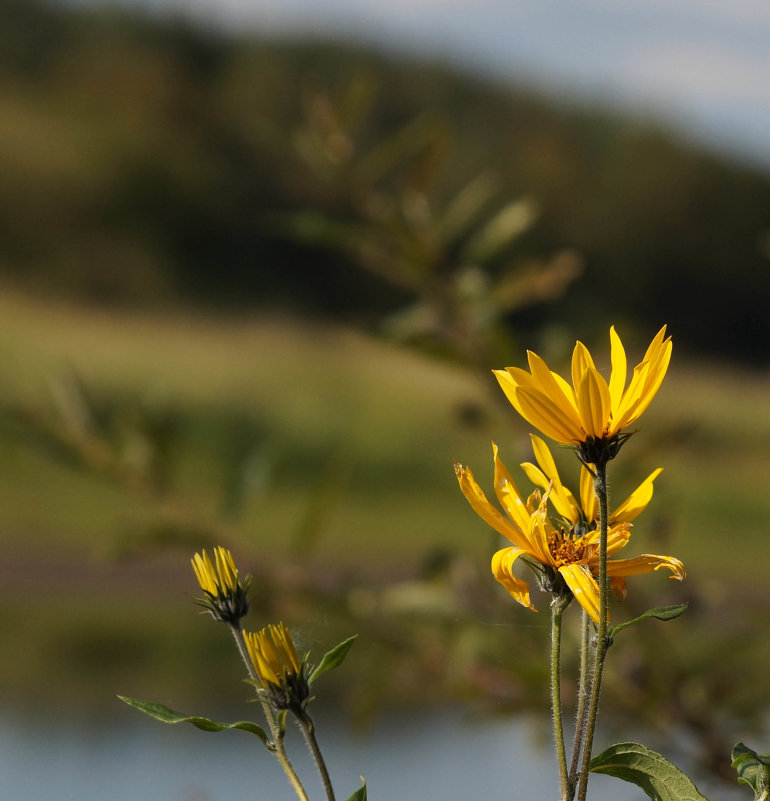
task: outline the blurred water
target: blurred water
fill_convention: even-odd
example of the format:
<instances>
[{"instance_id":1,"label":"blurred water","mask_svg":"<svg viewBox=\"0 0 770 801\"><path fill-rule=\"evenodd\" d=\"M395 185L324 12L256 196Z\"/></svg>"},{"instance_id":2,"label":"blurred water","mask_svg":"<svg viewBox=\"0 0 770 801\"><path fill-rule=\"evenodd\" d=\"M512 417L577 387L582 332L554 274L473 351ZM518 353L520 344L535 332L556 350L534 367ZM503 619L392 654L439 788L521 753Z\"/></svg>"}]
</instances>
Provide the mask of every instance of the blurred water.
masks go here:
<instances>
[{"instance_id":1,"label":"blurred water","mask_svg":"<svg viewBox=\"0 0 770 801\"><path fill-rule=\"evenodd\" d=\"M167 726L120 709L111 727L40 720L0 719L0 797L21 801L226 801L237 798L259 801L297 801L277 764L254 737L242 732L205 733L188 726ZM551 748L531 741L531 734L521 722L470 720L459 713L446 712L387 718L365 735L354 733L340 721L329 723L326 716L318 715L318 733L340 801L347 798L360 784L359 776L365 776L371 801L458 801L479 798L558 799ZM617 780L597 775L592 781L591 801L634 801L644 797L640 790ZM291 753L313 800L323 798L322 790L298 739L290 738Z\"/></svg>"}]
</instances>

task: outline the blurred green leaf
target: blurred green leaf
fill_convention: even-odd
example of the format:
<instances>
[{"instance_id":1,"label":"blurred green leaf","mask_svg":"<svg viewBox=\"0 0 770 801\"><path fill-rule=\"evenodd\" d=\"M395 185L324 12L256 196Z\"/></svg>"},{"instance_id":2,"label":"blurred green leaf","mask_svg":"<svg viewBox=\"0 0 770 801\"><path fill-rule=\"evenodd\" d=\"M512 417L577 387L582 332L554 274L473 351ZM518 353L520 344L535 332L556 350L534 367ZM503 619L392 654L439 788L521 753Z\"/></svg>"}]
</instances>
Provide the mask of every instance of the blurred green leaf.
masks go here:
<instances>
[{"instance_id":1,"label":"blurred green leaf","mask_svg":"<svg viewBox=\"0 0 770 801\"><path fill-rule=\"evenodd\" d=\"M733 768L737 771L738 781L751 787L755 794L755 801L766 801L770 796L770 751L760 754L740 742L734 746L731 756Z\"/></svg>"},{"instance_id":2,"label":"blurred green leaf","mask_svg":"<svg viewBox=\"0 0 770 801\"><path fill-rule=\"evenodd\" d=\"M463 259L476 264L483 264L494 258L511 245L515 239L531 227L538 215L537 204L530 198L521 198L507 204L489 219L477 234L470 240L463 253Z\"/></svg>"},{"instance_id":3,"label":"blurred green leaf","mask_svg":"<svg viewBox=\"0 0 770 801\"><path fill-rule=\"evenodd\" d=\"M591 759L590 770L594 773L600 773L613 776L638 786L654 801L708 801L699 792L689 777L661 755L637 743L627 742L615 744Z\"/></svg>"},{"instance_id":4,"label":"blurred green leaf","mask_svg":"<svg viewBox=\"0 0 770 801\"><path fill-rule=\"evenodd\" d=\"M308 677L308 681L312 685L318 677L327 671L336 668L343 662L356 639L358 635L354 635L340 643L324 655L319 665L315 667Z\"/></svg>"},{"instance_id":5,"label":"blurred green leaf","mask_svg":"<svg viewBox=\"0 0 770 801\"><path fill-rule=\"evenodd\" d=\"M267 745L268 739L267 734L258 724L248 721L240 721L233 723L223 723L199 716L187 716L158 703L148 702L119 695L118 696L122 701L155 719L165 723L189 723L202 730L207 731L217 732L229 729L238 729L255 735Z\"/></svg>"}]
</instances>

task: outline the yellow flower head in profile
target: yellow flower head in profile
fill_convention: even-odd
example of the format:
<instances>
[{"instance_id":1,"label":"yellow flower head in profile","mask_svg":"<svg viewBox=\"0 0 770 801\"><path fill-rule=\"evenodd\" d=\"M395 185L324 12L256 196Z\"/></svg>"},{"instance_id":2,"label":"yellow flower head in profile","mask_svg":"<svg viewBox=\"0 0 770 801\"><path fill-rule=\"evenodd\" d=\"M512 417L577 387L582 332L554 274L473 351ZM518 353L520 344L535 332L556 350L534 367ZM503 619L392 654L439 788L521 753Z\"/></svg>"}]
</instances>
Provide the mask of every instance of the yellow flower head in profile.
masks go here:
<instances>
[{"instance_id":1,"label":"yellow flower head in profile","mask_svg":"<svg viewBox=\"0 0 770 801\"><path fill-rule=\"evenodd\" d=\"M255 633L245 631L244 636L248 653L256 675L277 709L288 709L301 710L305 705L309 696L309 687L304 664L299 659L290 633L282 621L276 625L271 625Z\"/></svg>"},{"instance_id":2,"label":"yellow flower head in profile","mask_svg":"<svg viewBox=\"0 0 770 801\"><path fill-rule=\"evenodd\" d=\"M543 359L533 352L528 352L529 372L517 367L493 371L507 398L524 419L556 442L577 446L585 463L614 457L622 441L620 433L636 421L647 408L660 387L669 365L672 348L671 338L665 336L666 326L662 327L649 346L642 360L635 368L627 386L627 359L622 343L613 326L610 330L612 368L609 383L597 368L587 348L578 340L573 351L571 367L571 384L550 369Z\"/></svg>"},{"instance_id":3,"label":"yellow flower head in profile","mask_svg":"<svg viewBox=\"0 0 770 801\"><path fill-rule=\"evenodd\" d=\"M596 579L599 569L599 534L591 474L585 467L581 481L580 501L562 484L550 451L542 440L532 436L538 466L526 462L522 467L535 484L545 488L544 494L538 488L525 500L499 456L497 446L493 444L495 493L505 515L489 501L475 480L470 469L454 463L461 490L478 515L514 545L496 552L492 559L492 573L517 602L533 610L528 583L514 574L514 566L520 557L539 574L543 586L554 594L560 594L566 588L596 623L599 619L599 587ZM661 471L656 469L609 517L607 556L612 556L624 547L630 539L631 521L640 514L651 500L654 480ZM685 576L684 565L674 557L644 554L630 559L608 559L607 571L613 591L620 597L624 597L626 577L666 568L672 573L671 578L682 580ZM549 503L556 511L549 512Z\"/></svg>"},{"instance_id":4,"label":"yellow flower head in profile","mask_svg":"<svg viewBox=\"0 0 770 801\"><path fill-rule=\"evenodd\" d=\"M205 550L193 556L191 561L198 583L206 596L197 602L206 608L216 620L234 625L247 614L249 608L248 593L250 575L240 580L231 551L218 545L214 550L214 562Z\"/></svg>"}]
</instances>

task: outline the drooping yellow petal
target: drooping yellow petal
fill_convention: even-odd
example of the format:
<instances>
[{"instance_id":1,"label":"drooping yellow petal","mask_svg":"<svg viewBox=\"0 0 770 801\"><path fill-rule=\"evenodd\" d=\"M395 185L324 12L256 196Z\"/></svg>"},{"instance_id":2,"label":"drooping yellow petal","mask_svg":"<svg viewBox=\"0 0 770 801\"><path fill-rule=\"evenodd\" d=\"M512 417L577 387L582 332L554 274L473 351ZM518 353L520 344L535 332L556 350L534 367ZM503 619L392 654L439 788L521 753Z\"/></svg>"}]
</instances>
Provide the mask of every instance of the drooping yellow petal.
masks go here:
<instances>
[{"instance_id":1,"label":"drooping yellow petal","mask_svg":"<svg viewBox=\"0 0 770 801\"><path fill-rule=\"evenodd\" d=\"M530 514L525 502L505 465L499 457L499 450L497 444L493 442L494 474L494 486L498 501L519 530L525 532L529 523Z\"/></svg>"},{"instance_id":2,"label":"drooping yellow petal","mask_svg":"<svg viewBox=\"0 0 770 801\"><path fill-rule=\"evenodd\" d=\"M461 490L475 512L489 525L512 542L520 547L526 547L526 538L518 528L495 507L491 504L475 479L471 470L455 462L455 470Z\"/></svg>"},{"instance_id":3,"label":"drooping yellow petal","mask_svg":"<svg viewBox=\"0 0 770 801\"><path fill-rule=\"evenodd\" d=\"M516 547L509 547L496 552L493 556L491 564L492 573L498 582L502 584L512 597L520 604L536 612L536 609L530 599L529 585L523 580L514 575L513 568L517 559L525 553Z\"/></svg>"},{"instance_id":4,"label":"drooping yellow petal","mask_svg":"<svg viewBox=\"0 0 770 801\"><path fill-rule=\"evenodd\" d=\"M609 387L612 409L614 410L619 408L625 386L627 375L627 360L625 350L613 325L610 329L611 355L611 363L612 367Z\"/></svg>"},{"instance_id":5,"label":"drooping yellow petal","mask_svg":"<svg viewBox=\"0 0 770 801\"><path fill-rule=\"evenodd\" d=\"M564 415L562 410L540 391L528 387L520 386L515 392L518 404L519 413L530 423L552 439L567 444L580 444L585 438L585 433L578 419L574 421Z\"/></svg>"},{"instance_id":6,"label":"drooping yellow petal","mask_svg":"<svg viewBox=\"0 0 770 801\"><path fill-rule=\"evenodd\" d=\"M681 581L687 576L683 563L674 557L650 554L643 554L634 558L622 560L610 560L607 564L608 576L629 576L652 572L664 568L670 570L672 574L670 578Z\"/></svg>"},{"instance_id":7,"label":"drooping yellow petal","mask_svg":"<svg viewBox=\"0 0 770 801\"><path fill-rule=\"evenodd\" d=\"M605 435L605 431L612 409L609 389L605 380L594 367L588 367L584 373L577 389L577 397L578 409L582 426L588 436L600 439Z\"/></svg>"},{"instance_id":8,"label":"drooping yellow petal","mask_svg":"<svg viewBox=\"0 0 770 801\"><path fill-rule=\"evenodd\" d=\"M531 433L530 437L535 455L541 469L530 463L522 463L521 467L535 485L547 489L552 481L551 500L560 515L569 520L574 524L580 519L580 508L571 491L562 484L554 459L546 444L541 438Z\"/></svg>"},{"instance_id":9,"label":"drooping yellow petal","mask_svg":"<svg viewBox=\"0 0 770 801\"><path fill-rule=\"evenodd\" d=\"M599 620L599 592L598 585L587 566L582 564L570 564L559 567L559 571L578 602L591 618L598 624Z\"/></svg>"},{"instance_id":10,"label":"drooping yellow petal","mask_svg":"<svg viewBox=\"0 0 770 801\"><path fill-rule=\"evenodd\" d=\"M614 510L610 516L611 520L615 522L630 522L638 516L644 510L651 500L653 496L653 483L656 477L662 472L663 468L658 468L652 473Z\"/></svg>"}]
</instances>

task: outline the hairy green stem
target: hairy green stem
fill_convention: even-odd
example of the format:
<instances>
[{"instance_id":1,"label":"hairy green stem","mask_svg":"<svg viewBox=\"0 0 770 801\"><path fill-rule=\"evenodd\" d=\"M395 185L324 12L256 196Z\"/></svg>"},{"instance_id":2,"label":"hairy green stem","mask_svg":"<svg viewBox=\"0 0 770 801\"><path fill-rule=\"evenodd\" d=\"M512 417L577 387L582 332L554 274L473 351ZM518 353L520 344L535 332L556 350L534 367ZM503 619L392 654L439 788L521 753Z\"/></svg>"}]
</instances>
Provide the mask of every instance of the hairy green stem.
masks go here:
<instances>
[{"instance_id":1,"label":"hairy green stem","mask_svg":"<svg viewBox=\"0 0 770 801\"><path fill-rule=\"evenodd\" d=\"M287 755L284 744L284 732L276 719L275 713L269 702L261 693L257 692L258 697L264 712L272 738L272 743L268 747L275 755L300 801L309 801L309 797ZM258 681L258 677L249 656L242 630L238 624L232 624L231 628L235 642L249 674L253 680Z\"/></svg>"},{"instance_id":2,"label":"hairy green stem","mask_svg":"<svg viewBox=\"0 0 770 801\"><path fill-rule=\"evenodd\" d=\"M578 801L585 801L587 792L592 748L597 719L604 664L608 645L607 638L607 614L608 598L607 575L608 509L607 475L606 461L595 465L596 469L594 487L599 503L600 521L599 575L598 579L599 591L599 619L597 627L596 642L593 665L593 675L580 771L578 779Z\"/></svg>"},{"instance_id":3,"label":"hairy green stem","mask_svg":"<svg viewBox=\"0 0 770 801\"><path fill-rule=\"evenodd\" d=\"M589 688L589 676L588 663L590 623L588 614L582 609L581 624L580 653L579 682L577 700L576 725L572 758L569 773L570 784L574 790L583 741L586 721L586 705Z\"/></svg>"},{"instance_id":4,"label":"hairy green stem","mask_svg":"<svg viewBox=\"0 0 770 801\"><path fill-rule=\"evenodd\" d=\"M563 718L561 698L560 663L562 619L564 610L569 603L569 599L559 595L552 600L551 643L551 662L550 666L551 684L551 698L555 743L560 772L561 792L561 801L570 801L572 795L566 761L563 726Z\"/></svg>"},{"instance_id":5,"label":"hairy green stem","mask_svg":"<svg viewBox=\"0 0 770 801\"><path fill-rule=\"evenodd\" d=\"M322 781L326 795L328 801L335 801L334 793L330 777L316 738L314 724L307 712L303 710L300 714L295 712L295 716L316 765Z\"/></svg>"}]
</instances>

